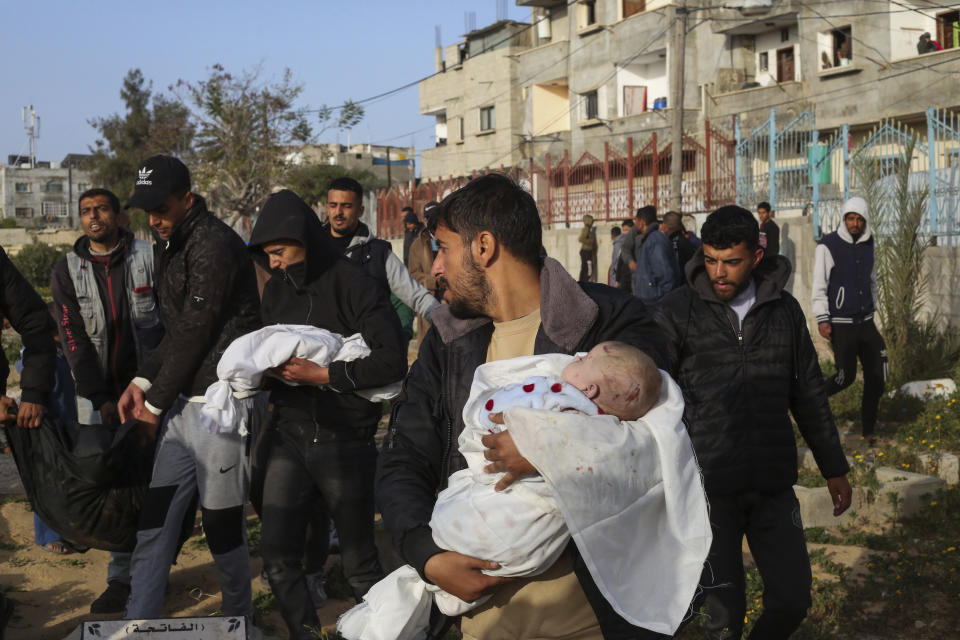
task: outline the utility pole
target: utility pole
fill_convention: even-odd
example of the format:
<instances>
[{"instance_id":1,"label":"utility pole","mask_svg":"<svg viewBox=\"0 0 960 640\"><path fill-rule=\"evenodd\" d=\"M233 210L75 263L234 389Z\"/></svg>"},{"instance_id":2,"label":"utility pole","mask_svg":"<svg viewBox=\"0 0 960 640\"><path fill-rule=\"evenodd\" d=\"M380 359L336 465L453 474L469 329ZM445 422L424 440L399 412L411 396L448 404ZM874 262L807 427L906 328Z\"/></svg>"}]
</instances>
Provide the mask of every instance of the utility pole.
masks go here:
<instances>
[{"instance_id":1,"label":"utility pole","mask_svg":"<svg viewBox=\"0 0 960 640\"><path fill-rule=\"evenodd\" d=\"M670 88L671 126L671 173L670 182L671 188L670 201L670 208L681 213L683 129L684 79L686 28L688 11L686 5L686 0L678 0L679 4L674 7L675 18L673 28L671 59L671 84Z\"/></svg>"},{"instance_id":2,"label":"utility pole","mask_svg":"<svg viewBox=\"0 0 960 640\"><path fill-rule=\"evenodd\" d=\"M386 155L387 177L388 184L387 189L389 190L392 186L391 168L391 164L390 151L391 147L388 145L386 148Z\"/></svg>"}]
</instances>

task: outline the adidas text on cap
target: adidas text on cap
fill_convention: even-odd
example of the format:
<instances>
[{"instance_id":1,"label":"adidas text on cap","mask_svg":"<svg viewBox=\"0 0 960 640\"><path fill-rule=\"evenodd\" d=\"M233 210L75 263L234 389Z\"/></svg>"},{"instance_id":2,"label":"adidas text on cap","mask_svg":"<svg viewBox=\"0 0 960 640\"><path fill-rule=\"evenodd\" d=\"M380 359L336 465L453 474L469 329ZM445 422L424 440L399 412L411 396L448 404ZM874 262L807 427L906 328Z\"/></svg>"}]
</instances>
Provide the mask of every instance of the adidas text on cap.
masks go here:
<instances>
[{"instance_id":1,"label":"adidas text on cap","mask_svg":"<svg viewBox=\"0 0 960 640\"><path fill-rule=\"evenodd\" d=\"M158 209L169 195L182 193L190 189L191 183L189 169L178 159L171 156L158 155L145 160L141 165L138 171L133 193L126 206L149 211Z\"/></svg>"}]
</instances>

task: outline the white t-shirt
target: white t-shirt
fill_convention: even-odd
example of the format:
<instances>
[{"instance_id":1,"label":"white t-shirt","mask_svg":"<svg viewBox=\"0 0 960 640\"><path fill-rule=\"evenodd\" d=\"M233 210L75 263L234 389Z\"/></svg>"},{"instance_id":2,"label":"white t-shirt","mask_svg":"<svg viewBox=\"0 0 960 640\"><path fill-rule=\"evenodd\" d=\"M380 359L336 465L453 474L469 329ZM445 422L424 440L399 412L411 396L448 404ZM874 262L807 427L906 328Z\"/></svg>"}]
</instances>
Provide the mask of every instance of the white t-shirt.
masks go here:
<instances>
[{"instance_id":1,"label":"white t-shirt","mask_svg":"<svg viewBox=\"0 0 960 640\"><path fill-rule=\"evenodd\" d=\"M749 310L754 304L756 299L756 287L752 277L748 288L727 304L733 309L738 318L739 324L738 328L742 328L743 321L745 316Z\"/></svg>"}]
</instances>

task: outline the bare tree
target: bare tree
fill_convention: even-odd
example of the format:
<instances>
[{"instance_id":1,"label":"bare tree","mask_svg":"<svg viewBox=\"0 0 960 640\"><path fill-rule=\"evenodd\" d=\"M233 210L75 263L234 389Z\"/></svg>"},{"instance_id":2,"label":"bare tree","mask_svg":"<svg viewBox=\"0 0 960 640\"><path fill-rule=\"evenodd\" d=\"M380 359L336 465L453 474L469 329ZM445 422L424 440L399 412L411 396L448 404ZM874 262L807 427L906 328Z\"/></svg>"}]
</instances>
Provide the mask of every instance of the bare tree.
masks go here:
<instances>
[{"instance_id":1,"label":"bare tree","mask_svg":"<svg viewBox=\"0 0 960 640\"><path fill-rule=\"evenodd\" d=\"M285 146L309 142L329 126L350 127L363 119L363 107L349 102L338 108L323 106L317 110L295 109L295 103L302 92L302 85L295 83L288 68L279 82L263 81L260 68L235 75L215 64L206 79L196 82L178 81L173 89L189 110L196 127L195 146L197 161L193 172L199 188L207 194L213 206L242 237L249 238L252 216L273 188L282 183L287 167ZM307 116L314 112L319 114L319 129L316 133Z\"/></svg>"}]
</instances>

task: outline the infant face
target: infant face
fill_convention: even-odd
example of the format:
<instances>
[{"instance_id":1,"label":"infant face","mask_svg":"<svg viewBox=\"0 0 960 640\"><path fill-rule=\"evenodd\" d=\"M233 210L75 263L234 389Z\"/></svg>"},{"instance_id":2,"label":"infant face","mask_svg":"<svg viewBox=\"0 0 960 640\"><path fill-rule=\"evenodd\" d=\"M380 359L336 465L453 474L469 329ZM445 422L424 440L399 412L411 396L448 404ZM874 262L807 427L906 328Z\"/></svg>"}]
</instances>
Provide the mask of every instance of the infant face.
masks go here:
<instances>
[{"instance_id":1,"label":"infant face","mask_svg":"<svg viewBox=\"0 0 960 640\"><path fill-rule=\"evenodd\" d=\"M596 345L586 356L577 358L562 371L561 378L578 389L598 406L603 412L625 420L635 420L644 415L656 402L660 393L660 374L652 359L635 347L620 342L607 342Z\"/></svg>"},{"instance_id":2,"label":"infant face","mask_svg":"<svg viewBox=\"0 0 960 640\"><path fill-rule=\"evenodd\" d=\"M562 379L574 386L592 400L597 401L602 380L602 376L596 361L593 357L594 351L590 351L587 355L575 358L573 362L565 367L561 374Z\"/></svg>"}]
</instances>

